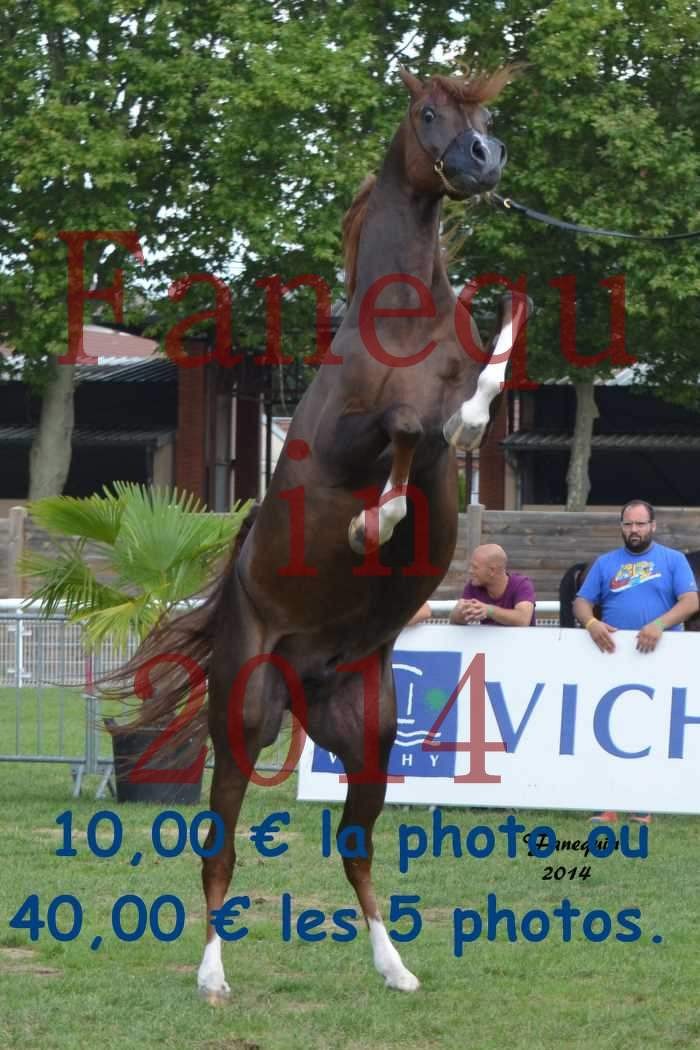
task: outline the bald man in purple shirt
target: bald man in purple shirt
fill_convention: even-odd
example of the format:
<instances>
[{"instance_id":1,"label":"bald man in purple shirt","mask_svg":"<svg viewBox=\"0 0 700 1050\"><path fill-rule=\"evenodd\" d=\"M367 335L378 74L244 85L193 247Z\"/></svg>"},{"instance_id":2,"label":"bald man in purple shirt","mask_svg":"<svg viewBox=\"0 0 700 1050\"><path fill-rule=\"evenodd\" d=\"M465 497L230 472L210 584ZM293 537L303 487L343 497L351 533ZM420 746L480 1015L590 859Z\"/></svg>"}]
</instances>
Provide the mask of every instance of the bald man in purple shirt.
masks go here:
<instances>
[{"instance_id":1,"label":"bald man in purple shirt","mask_svg":"<svg viewBox=\"0 0 700 1050\"><path fill-rule=\"evenodd\" d=\"M463 595L454 608L449 621L454 624L469 624L482 623L486 625L515 626L534 626L536 597L533 583L529 577L516 573L507 571L507 555L503 548L496 544L484 544L474 549L469 566L469 581L464 589Z\"/></svg>"}]
</instances>

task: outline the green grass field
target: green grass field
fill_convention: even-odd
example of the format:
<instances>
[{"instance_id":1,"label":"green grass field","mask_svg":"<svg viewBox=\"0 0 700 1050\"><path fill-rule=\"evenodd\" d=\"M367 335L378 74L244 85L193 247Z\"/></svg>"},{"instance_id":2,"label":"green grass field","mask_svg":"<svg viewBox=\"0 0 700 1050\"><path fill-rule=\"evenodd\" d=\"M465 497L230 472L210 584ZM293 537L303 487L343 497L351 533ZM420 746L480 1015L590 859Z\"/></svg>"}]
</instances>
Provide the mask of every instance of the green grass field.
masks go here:
<instances>
[{"instance_id":1,"label":"green grass field","mask_svg":"<svg viewBox=\"0 0 700 1050\"><path fill-rule=\"evenodd\" d=\"M332 940L334 910L357 907L338 858L321 856L321 804L296 803L294 778L275 788L251 787L236 841L240 863L231 893L249 895L252 904L239 921L250 929L246 937L224 947L224 962L232 993L229 1005L213 1009L196 995L196 971L201 955L204 915L198 860L189 846L177 858L158 857L151 843L151 825L162 807L94 801L97 778L87 778L81 800L72 800L68 767L6 763L0 769L0 1049L5 1050L66 1050L82 1045L110 1050L316 1050L323 1048L525 1050L580 1048L700 1047L700 1016L697 1009L700 822L697 818L659 817L650 828L648 859L587 859L575 852L554 854L550 861L530 857L521 843L515 860L506 859L503 835L489 858L426 856L413 862L407 875L398 872L399 825L418 824L430 832L434 816L424 807L386 809L375 832L375 881L387 920L391 895L419 895L421 934L400 948L405 964L422 980L415 996L388 991L372 967L368 939L358 919L358 936L346 944ZM135 942L120 941L111 928L113 903L124 894L140 895L149 906L162 893L179 897L187 918L181 935L168 944L148 933ZM519 922L516 942L509 942L503 921L494 940L483 936L463 946L461 958L453 954L454 909L475 909L485 918L489 893L519 918L535 908L551 917L550 935L536 943L524 940ZM75 896L84 910L79 937L60 943L44 926L33 943L26 929L11 929L9 921L31 894L38 894L40 919L46 920L51 902L59 893ZM611 935L599 944L586 939L576 918L570 942L562 941L562 923L551 915L565 897L585 915L596 909L611 915ZM99 808L116 811L124 828L122 848L110 859L91 855L86 839L87 824ZM289 943L282 939L282 895L291 894L293 915L315 907L327 915L325 940L305 944L294 931ZM291 824L278 839L290 847L281 857L263 859L249 839L250 827L274 811L290 811ZM588 814L519 811L516 816L527 827L551 824L560 839L585 839ZM507 812L447 809L441 819L466 831L479 823L497 830ZM618 911L639 907L642 936L633 942L617 941ZM56 856L64 835L55 818L72 810L74 857ZM1 691L0 739L13 728L9 712L15 694ZM68 731L80 741L80 706L75 702ZM63 904L55 919L59 933L70 925L70 909ZM568 872L562 880L542 879L548 865ZM590 877L569 879L568 870L590 864ZM180 810L189 822L205 803ZM124 911L124 927L133 929L135 909ZM110 840L105 822L96 842L104 847ZM172 910L163 910L163 929L172 929ZM389 926L405 932L410 924L406 918ZM144 855L138 867L129 863L136 850ZM90 949L94 936L104 937L100 948ZM334 825L341 807L332 805ZM531 920L535 936L542 923Z\"/></svg>"}]
</instances>

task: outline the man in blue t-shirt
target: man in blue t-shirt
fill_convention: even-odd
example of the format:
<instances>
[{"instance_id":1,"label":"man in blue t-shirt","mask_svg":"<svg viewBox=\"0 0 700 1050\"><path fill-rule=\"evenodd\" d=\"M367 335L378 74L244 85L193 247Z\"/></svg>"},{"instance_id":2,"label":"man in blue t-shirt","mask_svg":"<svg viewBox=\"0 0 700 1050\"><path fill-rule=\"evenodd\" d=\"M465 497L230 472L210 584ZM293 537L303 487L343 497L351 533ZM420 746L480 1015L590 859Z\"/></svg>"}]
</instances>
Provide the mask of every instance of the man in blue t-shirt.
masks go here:
<instances>
[{"instance_id":1,"label":"man in blue t-shirt","mask_svg":"<svg viewBox=\"0 0 700 1050\"><path fill-rule=\"evenodd\" d=\"M654 651L664 630L682 630L683 622L698 610L698 588L685 554L654 542L656 526L654 508L644 501L634 500L623 506L621 514L621 528L624 547L600 556L592 566L574 602L574 614L602 652L613 652L615 648L613 634L618 629L638 630L637 649L643 653ZM601 605L601 619L593 615L593 604Z\"/></svg>"},{"instance_id":2,"label":"man in blue t-shirt","mask_svg":"<svg viewBox=\"0 0 700 1050\"><path fill-rule=\"evenodd\" d=\"M533 583L527 576L507 571L507 556L503 548L496 544L485 544L475 548L470 559L469 572L469 581L464 589L462 597L453 609L450 620L454 624L482 623L488 625L515 626L535 626L535 592Z\"/></svg>"},{"instance_id":3,"label":"man in blue t-shirt","mask_svg":"<svg viewBox=\"0 0 700 1050\"><path fill-rule=\"evenodd\" d=\"M578 592L573 608L574 614L602 652L615 652L613 634L618 629L638 630L637 649L642 653L654 651L664 630L682 630L682 623L698 610L697 584L686 557L680 552L653 542L656 526L654 508L644 501L634 500L624 505L621 512L621 528L624 547L603 555L595 561ZM591 821L606 824L616 823L618 816L615 811L605 811L591 817ZM646 824L651 823L651 814L632 814L633 820ZM601 607L601 618L594 617L593 604Z\"/></svg>"}]
</instances>

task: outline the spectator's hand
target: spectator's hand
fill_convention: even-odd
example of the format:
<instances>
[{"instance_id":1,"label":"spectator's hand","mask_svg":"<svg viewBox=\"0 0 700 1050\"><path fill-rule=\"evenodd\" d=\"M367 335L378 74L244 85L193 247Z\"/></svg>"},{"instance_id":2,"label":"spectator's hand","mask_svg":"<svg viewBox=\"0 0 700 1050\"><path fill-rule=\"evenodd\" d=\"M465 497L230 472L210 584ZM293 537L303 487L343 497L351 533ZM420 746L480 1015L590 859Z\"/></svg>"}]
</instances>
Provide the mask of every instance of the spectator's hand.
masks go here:
<instances>
[{"instance_id":1,"label":"spectator's hand","mask_svg":"<svg viewBox=\"0 0 700 1050\"><path fill-rule=\"evenodd\" d=\"M485 617L485 613L482 616L479 611L486 608L481 603L475 600L471 600L460 599L457 603L452 612L450 619L452 623L463 625L478 622Z\"/></svg>"},{"instance_id":2,"label":"spectator's hand","mask_svg":"<svg viewBox=\"0 0 700 1050\"><path fill-rule=\"evenodd\" d=\"M454 624L462 625L467 623L466 614L467 607L469 603L463 599L459 599L453 609L450 616L450 622Z\"/></svg>"},{"instance_id":3,"label":"spectator's hand","mask_svg":"<svg viewBox=\"0 0 700 1050\"><path fill-rule=\"evenodd\" d=\"M483 621L487 616L487 605L475 599L465 601L467 608L467 622L472 623L477 623Z\"/></svg>"},{"instance_id":4,"label":"spectator's hand","mask_svg":"<svg viewBox=\"0 0 700 1050\"><path fill-rule=\"evenodd\" d=\"M639 632L637 636L637 650L643 653L654 651L663 633L662 628L657 624L652 622L644 626Z\"/></svg>"},{"instance_id":5,"label":"spectator's hand","mask_svg":"<svg viewBox=\"0 0 700 1050\"><path fill-rule=\"evenodd\" d=\"M601 652L605 653L607 652L611 653L615 651L615 644L612 635L616 632L616 628L600 620L594 620L587 629L589 634L594 642Z\"/></svg>"}]
</instances>

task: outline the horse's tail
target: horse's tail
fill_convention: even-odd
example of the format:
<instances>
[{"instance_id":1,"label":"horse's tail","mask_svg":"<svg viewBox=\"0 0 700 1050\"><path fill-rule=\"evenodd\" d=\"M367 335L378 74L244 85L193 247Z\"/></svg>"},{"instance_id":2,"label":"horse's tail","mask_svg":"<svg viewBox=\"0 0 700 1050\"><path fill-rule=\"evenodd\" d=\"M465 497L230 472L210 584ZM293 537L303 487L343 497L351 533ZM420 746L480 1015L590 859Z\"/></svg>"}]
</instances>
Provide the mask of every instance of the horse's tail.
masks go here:
<instances>
[{"instance_id":1,"label":"horse's tail","mask_svg":"<svg viewBox=\"0 0 700 1050\"><path fill-rule=\"evenodd\" d=\"M576 623L573 612L573 601L582 582L582 574L589 564L585 562L580 562L571 566L562 577L559 588L559 627L575 627Z\"/></svg>"},{"instance_id":2,"label":"horse's tail","mask_svg":"<svg viewBox=\"0 0 700 1050\"><path fill-rule=\"evenodd\" d=\"M234 580L238 555L257 513L255 505L239 530L227 563L200 605L174 618L161 620L143 641L128 662L117 670L100 677L96 684L103 699L121 701L127 706L128 720L116 723L110 719L109 730L114 735L126 734L142 728L168 726L159 753L176 751L193 740L203 742L207 732L208 712L206 698L206 685L217 626ZM134 706L133 697L138 697L138 707Z\"/></svg>"}]
</instances>

